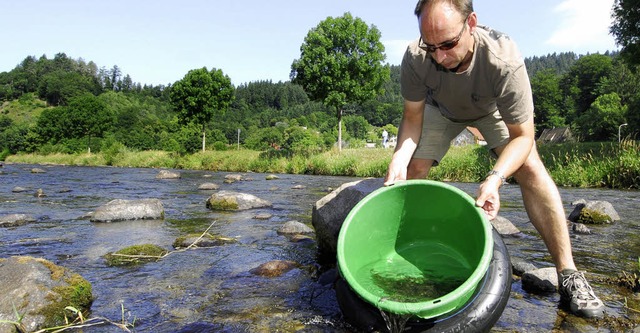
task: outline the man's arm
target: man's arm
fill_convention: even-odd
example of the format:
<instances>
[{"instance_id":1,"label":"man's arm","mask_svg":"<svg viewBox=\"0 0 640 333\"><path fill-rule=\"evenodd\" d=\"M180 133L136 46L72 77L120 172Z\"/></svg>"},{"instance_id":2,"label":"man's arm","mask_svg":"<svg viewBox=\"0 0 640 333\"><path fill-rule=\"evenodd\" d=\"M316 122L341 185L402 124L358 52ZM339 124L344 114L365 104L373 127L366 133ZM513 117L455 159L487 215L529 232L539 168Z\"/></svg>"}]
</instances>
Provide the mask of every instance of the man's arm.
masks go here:
<instances>
[{"instance_id":1,"label":"man's arm","mask_svg":"<svg viewBox=\"0 0 640 333\"><path fill-rule=\"evenodd\" d=\"M399 180L406 180L407 174L407 167L416 148L419 142L422 130L423 116L425 104L424 100L416 102L404 100L404 107L403 116L400 124L396 147L391 161L389 165L387 174L383 185L389 185Z\"/></svg>"},{"instance_id":2,"label":"man's arm","mask_svg":"<svg viewBox=\"0 0 640 333\"><path fill-rule=\"evenodd\" d=\"M496 148L496 152L499 156L494 166L493 170L497 171L497 174L488 176L484 182L479 187L476 201L476 205L483 208L491 220L496 217L500 207L498 188L502 185L502 180L501 176L505 178L516 172L524 163L529 156L535 141L534 137L535 133L533 118L530 119L520 124L507 124L510 137L510 141L506 146Z\"/></svg>"}]
</instances>

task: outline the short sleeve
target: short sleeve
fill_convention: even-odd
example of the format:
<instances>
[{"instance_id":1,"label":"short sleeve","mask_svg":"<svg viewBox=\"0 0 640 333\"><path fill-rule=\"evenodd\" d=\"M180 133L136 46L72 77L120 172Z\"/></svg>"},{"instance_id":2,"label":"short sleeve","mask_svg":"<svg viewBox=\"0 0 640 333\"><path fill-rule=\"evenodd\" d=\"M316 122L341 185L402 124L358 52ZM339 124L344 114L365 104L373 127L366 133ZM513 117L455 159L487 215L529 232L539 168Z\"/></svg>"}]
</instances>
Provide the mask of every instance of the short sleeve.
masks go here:
<instances>
[{"instance_id":1,"label":"short sleeve","mask_svg":"<svg viewBox=\"0 0 640 333\"><path fill-rule=\"evenodd\" d=\"M532 118L534 109L533 104L532 93L529 78L524 64L522 64L506 75L505 75L500 83L496 88L496 94L497 98L496 103L499 111L504 121L510 124L520 124Z\"/></svg>"},{"instance_id":2,"label":"short sleeve","mask_svg":"<svg viewBox=\"0 0 640 333\"><path fill-rule=\"evenodd\" d=\"M421 101L425 99L427 94L427 87L425 84L425 79L426 71L424 70L419 71L418 68L424 65L425 57L423 53L418 51L416 40L408 46L401 63L400 81L401 87L401 93L404 99L411 101Z\"/></svg>"}]
</instances>

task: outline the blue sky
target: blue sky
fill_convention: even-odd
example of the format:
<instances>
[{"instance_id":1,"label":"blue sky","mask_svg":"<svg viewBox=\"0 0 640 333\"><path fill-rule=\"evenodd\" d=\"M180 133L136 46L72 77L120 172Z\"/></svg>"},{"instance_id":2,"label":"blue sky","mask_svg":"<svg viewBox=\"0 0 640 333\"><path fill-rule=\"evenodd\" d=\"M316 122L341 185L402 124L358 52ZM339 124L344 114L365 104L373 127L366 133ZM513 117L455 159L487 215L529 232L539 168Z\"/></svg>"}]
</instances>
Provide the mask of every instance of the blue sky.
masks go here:
<instances>
[{"instance_id":1,"label":"blue sky","mask_svg":"<svg viewBox=\"0 0 640 333\"><path fill-rule=\"evenodd\" d=\"M308 31L330 16L337 17L347 12L380 29L388 64L399 64L404 50L409 41L418 36L417 21L413 14L416 0L324 0L314 1L296 0L246 1L228 0L215 1L201 0L116 0L104 1L82 0L0 0L2 11L0 22L0 72L12 70L28 55L39 57L45 54L50 60L56 53L63 52L72 58L95 62L100 67L110 68L116 65L135 82L154 85L172 83L182 78L189 70L203 67L220 69L231 78L234 85L260 80L288 81L292 61L300 57L300 48ZM582 54L617 50L614 39L608 32L612 0L549 0L521 1L478 0L473 2L480 23L509 34L518 44L524 57L571 51Z\"/></svg>"}]
</instances>

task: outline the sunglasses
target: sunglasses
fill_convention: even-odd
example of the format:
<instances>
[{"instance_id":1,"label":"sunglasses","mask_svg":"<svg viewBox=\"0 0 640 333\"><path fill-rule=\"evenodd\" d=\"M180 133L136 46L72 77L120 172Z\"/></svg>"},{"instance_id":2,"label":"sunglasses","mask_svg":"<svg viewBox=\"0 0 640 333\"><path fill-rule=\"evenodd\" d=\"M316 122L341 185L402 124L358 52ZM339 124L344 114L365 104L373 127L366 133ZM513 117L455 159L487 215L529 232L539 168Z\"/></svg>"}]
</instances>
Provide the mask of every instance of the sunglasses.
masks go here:
<instances>
[{"instance_id":1,"label":"sunglasses","mask_svg":"<svg viewBox=\"0 0 640 333\"><path fill-rule=\"evenodd\" d=\"M443 51L447 51L452 49L457 46L467 25L468 15L463 23L463 27L457 37L451 40L441 43L437 45L433 45L425 43L421 35L418 47L419 46L422 49L429 53L433 53L439 49Z\"/></svg>"}]
</instances>

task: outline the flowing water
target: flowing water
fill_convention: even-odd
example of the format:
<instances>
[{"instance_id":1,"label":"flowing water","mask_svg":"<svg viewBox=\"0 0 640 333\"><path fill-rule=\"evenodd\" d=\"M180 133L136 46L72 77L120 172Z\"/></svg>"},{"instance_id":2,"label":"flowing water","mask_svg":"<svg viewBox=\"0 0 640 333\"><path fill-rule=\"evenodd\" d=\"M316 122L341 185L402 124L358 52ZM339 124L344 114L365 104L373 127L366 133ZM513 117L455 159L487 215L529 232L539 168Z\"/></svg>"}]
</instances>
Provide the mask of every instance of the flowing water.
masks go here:
<instances>
[{"instance_id":1,"label":"flowing water","mask_svg":"<svg viewBox=\"0 0 640 333\"><path fill-rule=\"evenodd\" d=\"M312 205L331 189L357 178L281 174L277 180L265 180L265 174L243 174L248 180L227 184L223 182L226 173L180 170L182 179L156 180L157 169L49 166L5 164L0 175L0 215L21 213L33 215L38 221L27 225L0 229L0 257L26 255L44 258L79 273L92 284L95 299L91 314L119 321L135 322L135 332L354 332L343 320L331 284L331 274L318 275L315 242L293 242L275 231L286 221L296 220L310 225ZM622 320L637 320L637 315L623 306L626 298L631 306L635 295L605 280L621 272L637 270L640 253L640 192L599 189L563 189L561 190L567 214L573 209L571 202L578 199L606 200L612 203L623 219L611 225L591 226L592 234L572 237L575 259L579 268L586 271L595 291L606 303L608 317ZM605 323L580 319L566 314L558 305L558 294L543 295L528 293L517 279L513 284L509 303L492 332L618 332ZM152 243L170 250L175 238L191 233L202 233L210 226L209 232L236 239L238 243L208 248L200 248L172 254L159 261L133 267L110 267L105 264L104 255L130 245ZM522 232L521 236L505 238L511 257L525 259L539 267L552 266L548 252L526 216L517 185L507 185L501 189L502 205L501 215L511 220ZM113 199L138 199L155 198L162 200L165 211L165 220L126 221L110 223L92 223L85 217L88 213ZM273 203L273 207L232 213L216 212L206 209L205 202L212 192L197 189L204 182L218 183L222 189L252 194ZM298 262L301 266L275 278L260 277L249 273L253 268L272 260L290 260ZM113 325L85 328L84 332L119 332ZM450 183L470 194L475 194L478 184ZM272 214L270 219L254 219L260 213ZM32 167L44 168L46 173L30 173ZM36 189L42 189L46 197L34 197ZM27 188L27 192L11 192L17 186Z\"/></svg>"},{"instance_id":2,"label":"flowing water","mask_svg":"<svg viewBox=\"0 0 640 333\"><path fill-rule=\"evenodd\" d=\"M382 310L379 310L384 320L389 333L400 333L404 331L407 323L411 318L411 315L402 315L396 314Z\"/></svg>"}]
</instances>

